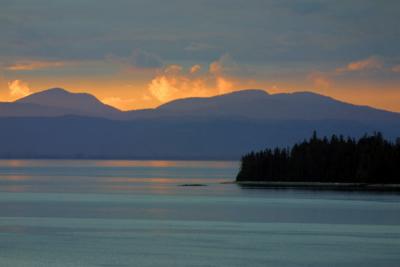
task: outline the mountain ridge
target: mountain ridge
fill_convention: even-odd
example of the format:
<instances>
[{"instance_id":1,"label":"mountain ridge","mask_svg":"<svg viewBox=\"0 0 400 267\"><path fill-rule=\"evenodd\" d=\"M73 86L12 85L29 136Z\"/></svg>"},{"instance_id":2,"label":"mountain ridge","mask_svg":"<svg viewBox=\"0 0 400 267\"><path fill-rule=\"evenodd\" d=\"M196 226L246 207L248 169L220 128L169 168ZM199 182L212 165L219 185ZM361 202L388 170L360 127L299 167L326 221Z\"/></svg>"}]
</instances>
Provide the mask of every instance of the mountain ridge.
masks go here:
<instances>
[{"instance_id":1,"label":"mountain ridge","mask_svg":"<svg viewBox=\"0 0 400 267\"><path fill-rule=\"evenodd\" d=\"M96 112L59 106L46 106L50 98L41 98L39 102L34 95L14 103L0 103L0 158L101 158L148 159L236 159L251 150L258 150L277 146L286 147L309 137L314 130L325 136L334 134L355 137L360 137L364 134L379 131L392 140L400 135L400 114L341 102L332 98L312 93L270 94L260 90L251 90L205 98L191 98L175 100L154 109L138 110L125 112L112 109L104 109L99 100L94 100L97 105L101 105L101 112ZM67 91L53 90L56 95L71 94ZM82 97L81 93L73 96Z\"/></svg>"},{"instance_id":2,"label":"mountain ridge","mask_svg":"<svg viewBox=\"0 0 400 267\"><path fill-rule=\"evenodd\" d=\"M388 139L393 140L400 135L400 121L394 123L368 124L359 122L330 120L316 121L293 120L287 121L272 120L259 121L238 119L234 120L217 118L208 120L197 119L163 118L123 121L72 115L56 117L30 117L0 118L0 158L52 158L79 159L83 158L92 159L144 159L209 160L236 160L249 151L265 149L267 147L286 147L308 138L315 129L319 136L342 135L358 138L367 133L372 133L377 130L381 130Z\"/></svg>"},{"instance_id":3,"label":"mountain ridge","mask_svg":"<svg viewBox=\"0 0 400 267\"><path fill-rule=\"evenodd\" d=\"M285 120L296 119L318 120L325 119L368 120L395 120L400 118L400 113L375 108L367 106L362 106L344 102L325 95L305 91L301 92L272 94L260 89L251 89L236 91L221 95L206 97L194 97L178 99L162 104L155 108L123 111L103 103L94 96L87 93L73 93L61 88L53 88L29 95L14 102L0 103L0 117L42 116L47 117L55 117L65 115L74 115L94 117L100 117L119 120L143 119L163 117L196 117L209 118L213 117L232 118L243 118L259 120L272 119Z\"/></svg>"},{"instance_id":4,"label":"mountain ridge","mask_svg":"<svg viewBox=\"0 0 400 267\"><path fill-rule=\"evenodd\" d=\"M86 93L72 93L64 89L60 88L52 88L50 89L31 94L27 96L17 100L13 103L27 103L34 104L56 108L60 108L64 109L80 111L80 112L95 115L93 114L97 114L106 116L113 113L120 112L120 110L110 106L103 103L94 96L90 94Z\"/></svg>"}]
</instances>

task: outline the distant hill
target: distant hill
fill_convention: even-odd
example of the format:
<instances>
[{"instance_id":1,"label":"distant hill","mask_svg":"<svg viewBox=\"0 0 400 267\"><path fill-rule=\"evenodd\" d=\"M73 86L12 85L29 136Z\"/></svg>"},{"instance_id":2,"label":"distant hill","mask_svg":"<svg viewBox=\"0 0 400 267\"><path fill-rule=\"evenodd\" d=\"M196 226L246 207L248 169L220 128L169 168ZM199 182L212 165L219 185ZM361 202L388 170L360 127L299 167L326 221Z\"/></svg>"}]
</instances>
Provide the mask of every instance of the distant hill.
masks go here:
<instances>
[{"instance_id":1,"label":"distant hill","mask_svg":"<svg viewBox=\"0 0 400 267\"><path fill-rule=\"evenodd\" d=\"M4 117L23 116L38 116L49 117L67 115L78 115L111 118L117 118L121 111L115 108L100 102L95 96L85 93L72 93L60 88L55 88L47 90L41 92L35 93L11 103L0 103L0 116Z\"/></svg>"},{"instance_id":2,"label":"distant hill","mask_svg":"<svg viewBox=\"0 0 400 267\"><path fill-rule=\"evenodd\" d=\"M329 120L387 121L400 119L400 114L364 106L359 106L339 101L329 97L309 92L302 92L286 94L269 94L263 90L249 89L212 97L179 99L164 104L154 109L122 111L101 102L92 95L84 93L71 93L61 88L53 88L26 97L10 103L0 103L0 117L29 116L37 116L50 117L64 115L73 115L99 117L120 120L127 120L149 118L181 117L188 118L218 118L268 120Z\"/></svg>"},{"instance_id":3,"label":"distant hill","mask_svg":"<svg viewBox=\"0 0 400 267\"><path fill-rule=\"evenodd\" d=\"M320 135L341 134L358 137L367 132L370 133L379 128L386 130L386 136L393 138L400 135L400 122L369 125L352 121L325 120L321 121L289 120L267 120L263 121L247 120L212 119L208 120L200 119L163 118L155 119L141 119L129 121L121 121L97 118L70 116L61 117L39 117L0 118L0 157L7 158L121 158L148 159L239 159L245 152L278 146L285 147L307 138L315 128Z\"/></svg>"},{"instance_id":4,"label":"distant hill","mask_svg":"<svg viewBox=\"0 0 400 267\"><path fill-rule=\"evenodd\" d=\"M312 93L269 94L261 90L246 90L208 98L191 98L176 100L153 109L130 111L124 112L103 104L93 96L86 94L74 94L62 89L51 89L27 97L12 103L0 103L0 157L7 158L36 157L65 158L83 157L94 158L148 158L171 159L239 159L241 155L251 150L257 150L272 146L289 146L306 138L316 129L320 135L340 134L356 137L379 130L391 140L400 135L400 114L367 107L349 104L324 96Z\"/></svg>"},{"instance_id":5,"label":"distant hill","mask_svg":"<svg viewBox=\"0 0 400 267\"><path fill-rule=\"evenodd\" d=\"M231 117L239 118L237 117L256 119L272 119L276 120L287 119L321 120L328 119L361 120L385 120L400 119L400 114L376 109L370 107L354 105L339 101L329 97L309 92L302 92L286 94L269 94L262 90L244 90L219 96L204 98L195 98L179 99L162 105L156 109L159 113L172 114L182 114L194 116Z\"/></svg>"}]
</instances>

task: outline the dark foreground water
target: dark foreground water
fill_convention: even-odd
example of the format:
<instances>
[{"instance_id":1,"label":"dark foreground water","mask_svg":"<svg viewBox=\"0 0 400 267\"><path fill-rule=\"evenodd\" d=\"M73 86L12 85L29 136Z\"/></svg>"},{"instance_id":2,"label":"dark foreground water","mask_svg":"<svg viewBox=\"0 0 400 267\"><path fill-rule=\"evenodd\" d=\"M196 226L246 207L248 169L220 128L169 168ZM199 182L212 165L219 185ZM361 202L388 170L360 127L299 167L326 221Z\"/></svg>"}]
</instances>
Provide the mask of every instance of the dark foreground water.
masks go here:
<instances>
[{"instance_id":1,"label":"dark foreground water","mask_svg":"<svg viewBox=\"0 0 400 267\"><path fill-rule=\"evenodd\" d=\"M115 267L122 266L238 266L242 267L269 266L364 266L400 266L400 196L396 194L314 191L243 189L233 184L220 183L233 180L238 168L238 162L119 161L29 161L11 160L0 162L0 267L38 266L42 267L87 266ZM179 186L188 183L207 184L203 187L185 187Z\"/></svg>"}]
</instances>

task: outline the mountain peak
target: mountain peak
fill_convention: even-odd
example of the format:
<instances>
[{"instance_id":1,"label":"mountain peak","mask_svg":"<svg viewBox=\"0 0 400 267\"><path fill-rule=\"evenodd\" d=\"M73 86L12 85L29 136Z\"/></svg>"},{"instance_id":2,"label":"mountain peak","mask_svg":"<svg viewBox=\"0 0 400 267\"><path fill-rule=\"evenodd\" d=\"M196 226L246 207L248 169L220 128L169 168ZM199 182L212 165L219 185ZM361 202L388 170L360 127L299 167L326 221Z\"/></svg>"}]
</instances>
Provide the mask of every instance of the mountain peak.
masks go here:
<instances>
[{"instance_id":1,"label":"mountain peak","mask_svg":"<svg viewBox=\"0 0 400 267\"><path fill-rule=\"evenodd\" d=\"M195 106L200 105L204 108L206 106L217 104L218 105L220 101L227 102L231 102L232 104L238 102L247 102L270 96L265 90L257 89L247 89L243 90L235 91L224 94L208 97L192 97L172 100L172 101L165 103L159 106L158 109L165 109L184 110L191 109Z\"/></svg>"},{"instance_id":2,"label":"mountain peak","mask_svg":"<svg viewBox=\"0 0 400 267\"><path fill-rule=\"evenodd\" d=\"M78 111L79 113L86 114L107 114L111 112L119 111L111 106L106 105L101 102L94 96L90 94L86 93L73 93L66 90L62 88L52 88L50 89L38 92L17 100L16 103L26 103L39 105L43 106L60 108Z\"/></svg>"},{"instance_id":3,"label":"mountain peak","mask_svg":"<svg viewBox=\"0 0 400 267\"><path fill-rule=\"evenodd\" d=\"M55 87L56 88L52 88L39 92L40 93L54 93L52 92L57 93L57 92L60 93L66 93L70 94L72 93L68 91L63 88Z\"/></svg>"},{"instance_id":4,"label":"mountain peak","mask_svg":"<svg viewBox=\"0 0 400 267\"><path fill-rule=\"evenodd\" d=\"M15 114L33 116L38 116L42 114L49 116L70 115L70 114L118 119L154 118L163 117L184 117L191 118L195 117L208 118L241 118L259 120L338 120L342 119L363 121L368 120L385 120L398 119L400 114L346 103L320 94L309 92L301 92L270 94L263 90L255 89L242 90L211 97L196 97L173 100L153 109L124 112L104 104L92 95L85 93L73 93L61 88L52 88L44 91L35 93L18 100L14 103L4 103L2 112L0 105L0 116Z\"/></svg>"},{"instance_id":5,"label":"mountain peak","mask_svg":"<svg viewBox=\"0 0 400 267\"><path fill-rule=\"evenodd\" d=\"M23 103L44 104L42 103L37 103L42 101L46 98L63 97L67 95L75 95L75 93L70 92L62 88L59 88L55 87L57 88L52 88L31 94L25 97L19 99L14 102Z\"/></svg>"},{"instance_id":6,"label":"mountain peak","mask_svg":"<svg viewBox=\"0 0 400 267\"><path fill-rule=\"evenodd\" d=\"M268 95L270 94L266 91L261 89L245 89L237 91L236 91L229 93L221 95L222 96L234 95L239 96L263 96Z\"/></svg>"}]
</instances>

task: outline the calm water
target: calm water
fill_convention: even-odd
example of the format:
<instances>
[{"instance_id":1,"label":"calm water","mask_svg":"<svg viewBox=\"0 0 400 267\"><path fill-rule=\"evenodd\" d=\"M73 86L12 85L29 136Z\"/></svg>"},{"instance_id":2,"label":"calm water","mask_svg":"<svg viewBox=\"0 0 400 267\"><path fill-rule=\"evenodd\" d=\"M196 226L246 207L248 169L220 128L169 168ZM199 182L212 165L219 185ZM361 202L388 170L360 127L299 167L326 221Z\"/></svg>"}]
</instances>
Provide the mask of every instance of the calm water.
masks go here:
<instances>
[{"instance_id":1,"label":"calm water","mask_svg":"<svg viewBox=\"0 0 400 267\"><path fill-rule=\"evenodd\" d=\"M238 168L238 162L121 161L31 161L12 160L0 162L0 267L37 266L100 266L104 267L133 266L236 266L244 267L265 266L400 266L400 195L346 192L244 189L232 184L221 183L233 180ZM190 183L207 184L203 187L184 187L180 185Z\"/></svg>"}]
</instances>

